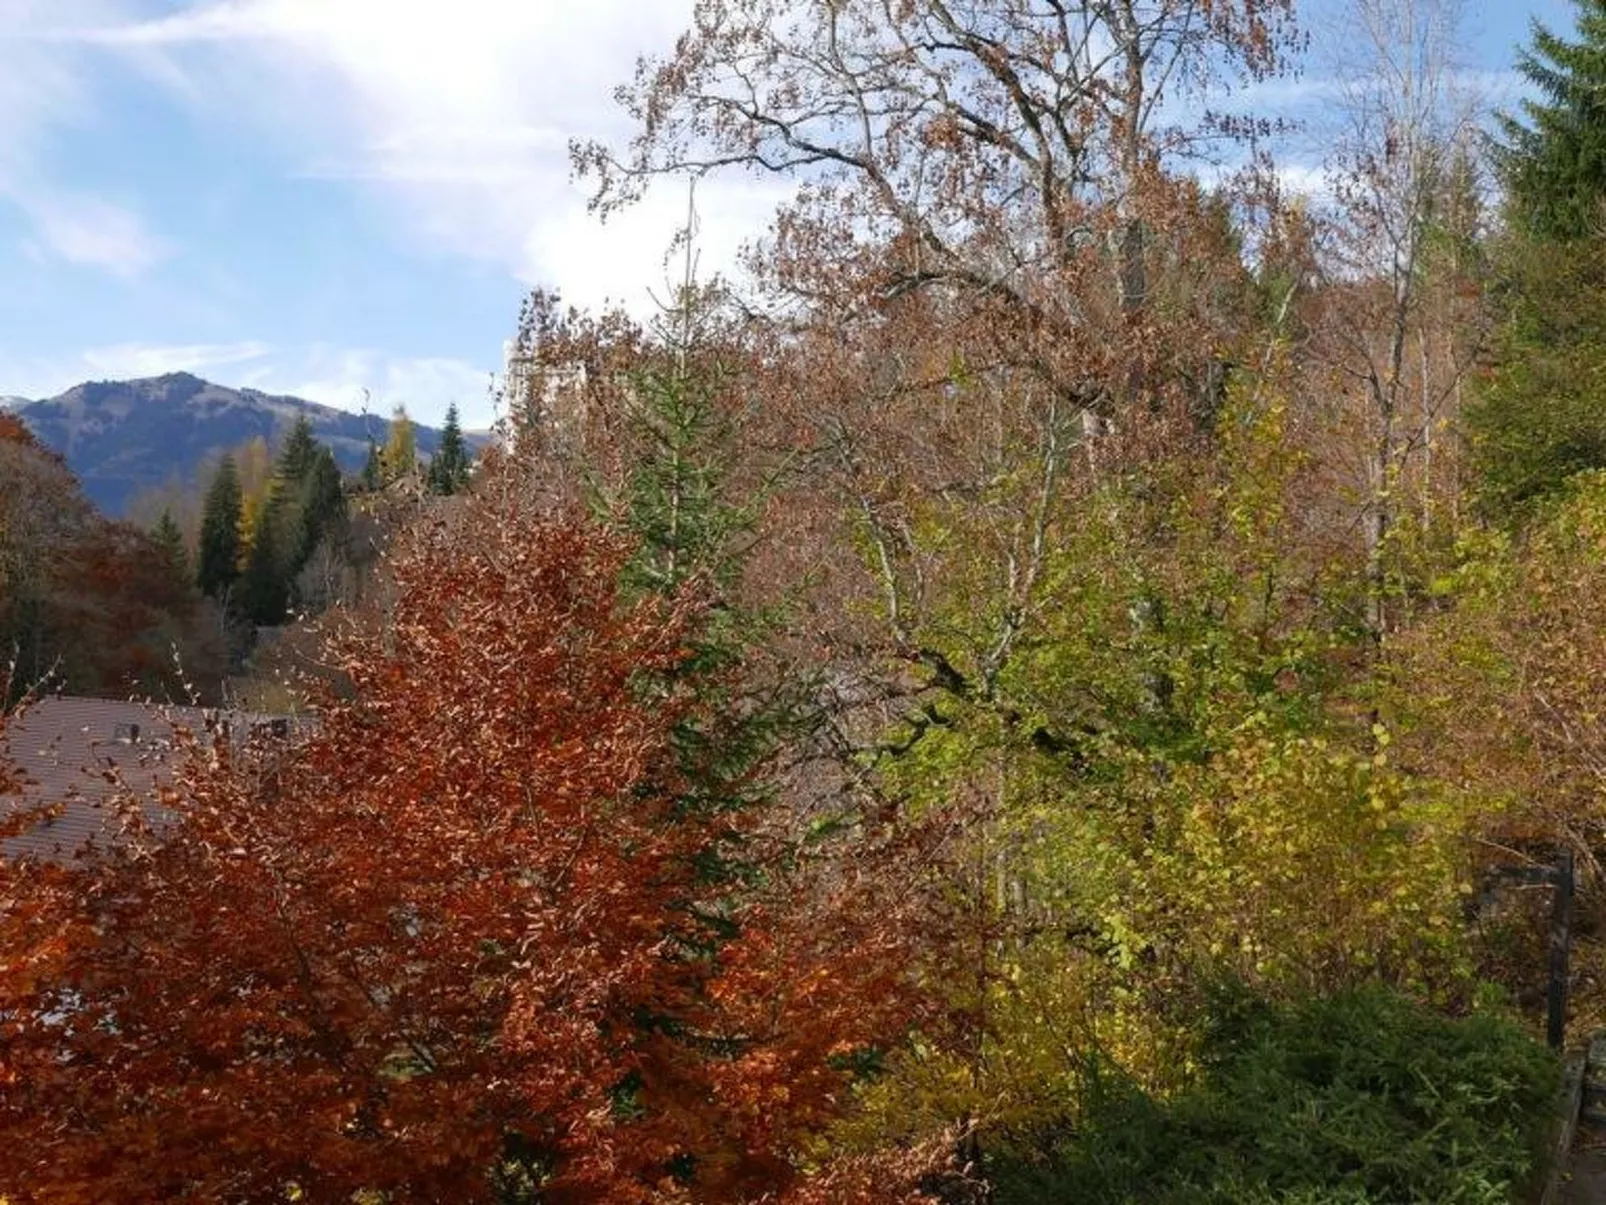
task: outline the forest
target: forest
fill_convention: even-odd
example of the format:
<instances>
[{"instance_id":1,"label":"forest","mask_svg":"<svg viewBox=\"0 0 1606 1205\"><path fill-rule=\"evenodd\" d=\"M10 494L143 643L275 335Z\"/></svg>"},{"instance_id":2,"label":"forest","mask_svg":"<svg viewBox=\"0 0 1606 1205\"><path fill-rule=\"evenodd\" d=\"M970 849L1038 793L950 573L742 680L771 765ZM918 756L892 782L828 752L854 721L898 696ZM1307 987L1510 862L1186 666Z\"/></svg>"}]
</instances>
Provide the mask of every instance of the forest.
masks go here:
<instances>
[{"instance_id":1,"label":"forest","mask_svg":"<svg viewBox=\"0 0 1606 1205\"><path fill-rule=\"evenodd\" d=\"M0 1201L1009 1204L1036 1202L1331 1205L1537 1200L1561 1069L1544 1042L1550 890L1508 884L1568 856L1577 870L1567 1042L1606 1023L1606 0L1574 0L1575 28L1535 26L1514 60L1528 99L1492 111L1460 68L1454 0L1344 0L1344 68L1323 101L1326 156L1313 186L1276 157L1291 117L1260 99L1300 82L1317 42L1294 0L699 0L685 35L620 87L629 140L573 144L573 168L605 218L656 188L693 189L676 288L655 318L578 310L537 291L521 313L506 437L468 462L416 467L398 422L364 489L297 435L279 449L247 520L234 459L219 464L194 536L125 534L165 557L176 599L316 645L319 671L292 685L312 724L291 739L184 731L155 813L134 789L114 790L123 836L90 858L0 862ZM796 186L729 279L698 271L694 182L740 171ZM46 575L25 488L0 497L0 615ZM383 533L361 589L311 590L314 550L361 518ZM0 427L0 457L26 455L61 490L60 465Z\"/></svg>"}]
</instances>

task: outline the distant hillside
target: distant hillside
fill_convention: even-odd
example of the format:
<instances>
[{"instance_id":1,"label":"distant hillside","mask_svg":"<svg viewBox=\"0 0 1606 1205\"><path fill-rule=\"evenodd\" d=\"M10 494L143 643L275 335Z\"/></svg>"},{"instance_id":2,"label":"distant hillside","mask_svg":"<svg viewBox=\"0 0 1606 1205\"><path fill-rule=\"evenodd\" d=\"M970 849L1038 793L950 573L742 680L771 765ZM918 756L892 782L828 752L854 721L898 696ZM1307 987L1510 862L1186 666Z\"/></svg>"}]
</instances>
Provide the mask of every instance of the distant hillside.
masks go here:
<instances>
[{"instance_id":1,"label":"distant hillside","mask_svg":"<svg viewBox=\"0 0 1606 1205\"><path fill-rule=\"evenodd\" d=\"M5 399L40 442L62 454L95 504L108 515L122 515L129 501L146 488L161 486L175 477L188 484L208 455L262 435L273 446L301 414L307 417L318 440L330 447L343 470L358 472L366 459L370 439L383 444L389 417L382 415L363 416L297 398L215 385L185 372L139 380L83 383L50 400ZM419 452L427 457L439 446L439 430L415 424Z\"/></svg>"}]
</instances>

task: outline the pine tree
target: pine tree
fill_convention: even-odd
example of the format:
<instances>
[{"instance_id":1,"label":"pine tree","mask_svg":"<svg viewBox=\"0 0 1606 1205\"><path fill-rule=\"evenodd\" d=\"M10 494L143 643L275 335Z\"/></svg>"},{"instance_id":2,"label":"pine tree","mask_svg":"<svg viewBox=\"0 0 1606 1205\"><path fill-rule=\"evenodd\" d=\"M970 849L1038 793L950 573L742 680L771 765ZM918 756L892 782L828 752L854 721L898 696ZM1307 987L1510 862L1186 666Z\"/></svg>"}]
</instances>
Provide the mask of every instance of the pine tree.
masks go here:
<instances>
[{"instance_id":1,"label":"pine tree","mask_svg":"<svg viewBox=\"0 0 1606 1205\"><path fill-rule=\"evenodd\" d=\"M1517 66L1535 97L1522 103L1519 117L1500 115L1495 160L1506 188L1508 220L1515 236L1492 244L1499 282L1494 292L1501 313L1491 352L1492 371L1482 375L1464 416L1479 505L1488 516L1519 522L1579 472L1606 467L1606 390L1602 390L1606 321L1606 256L1594 234L1606 226L1606 0L1576 0L1577 38L1571 41L1534 22L1531 47L1521 53Z\"/></svg>"},{"instance_id":2,"label":"pine tree","mask_svg":"<svg viewBox=\"0 0 1606 1205\"><path fill-rule=\"evenodd\" d=\"M345 517L345 500L341 474L332 452L326 447L320 447L303 485L303 509L310 516L313 530L321 534Z\"/></svg>"},{"instance_id":3,"label":"pine tree","mask_svg":"<svg viewBox=\"0 0 1606 1205\"><path fill-rule=\"evenodd\" d=\"M246 615L258 626L272 626L283 622L288 606L289 586L286 561L283 555L283 533L288 526L289 502L276 480L257 523L255 534L239 584L241 604Z\"/></svg>"},{"instance_id":4,"label":"pine tree","mask_svg":"<svg viewBox=\"0 0 1606 1205\"><path fill-rule=\"evenodd\" d=\"M297 484L293 534L288 546L291 579L300 574L321 542L333 536L345 519L345 501L340 472L329 449L319 444L304 475Z\"/></svg>"},{"instance_id":5,"label":"pine tree","mask_svg":"<svg viewBox=\"0 0 1606 1205\"><path fill-rule=\"evenodd\" d=\"M362 486L367 492L376 492L384 486L384 474L382 454L378 446L370 440L368 455L360 475Z\"/></svg>"},{"instance_id":6,"label":"pine tree","mask_svg":"<svg viewBox=\"0 0 1606 1205\"><path fill-rule=\"evenodd\" d=\"M158 522L152 530L152 538L170 573L175 581L187 583L191 577L187 551L182 533L169 510L164 510Z\"/></svg>"},{"instance_id":7,"label":"pine tree","mask_svg":"<svg viewBox=\"0 0 1606 1205\"><path fill-rule=\"evenodd\" d=\"M429 464L428 483L432 492L443 495L451 495L460 491L467 482L469 470L469 459L460 428L458 411L455 403L449 405L439 447Z\"/></svg>"},{"instance_id":8,"label":"pine tree","mask_svg":"<svg viewBox=\"0 0 1606 1205\"><path fill-rule=\"evenodd\" d=\"M329 449L314 440L309 424L302 418L292 431L279 455L270 492L255 525L254 538L245 561L241 590L244 607L254 622L268 627L283 622L295 594L295 582L318 546L344 518L344 500L339 470Z\"/></svg>"},{"instance_id":9,"label":"pine tree","mask_svg":"<svg viewBox=\"0 0 1606 1205\"><path fill-rule=\"evenodd\" d=\"M305 415L299 415L280 450L275 466L275 475L283 480L301 481L311 469L320 447L315 438L309 421Z\"/></svg>"},{"instance_id":10,"label":"pine tree","mask_svg":"<svg viewBox=\"0 0 1606 1205\"><path fill-rule=\"evenodd\" d=\"M231 456L225 456L220 463L205 497L199 546L196 582L203 593L215 598L223 597L239 576L240 528L242 505L241 487L235 462Z\"/></svg>"},{"instance_id":11,"label":"pine tree","mask_svg":"<svg viewBox=\"0 0 1606 1205\"><path fill-rule=\"evenodd\" d=\"M1497 119L1503 139L1496 147L1496 159L1505 183L1514 224L1541 238L1568 241L1587 236L1602 224L1601 204L1606 195L1606 0L1576 0L1578 41L1569 41L1534 21L1531 48L1521 51L1516 68L1539 95L1520 104L1520 116L1501 114Z\"/></svg>"},{"instance_id":12,"label":"pine tree","mask_svg":"<svg viewBox=\"0 0 1606 1205\"><path fill-rule=\"evenodd\" d=\"M688 659L662 683L666 693L691 688L701 703L697 715L676 723L672 738L683 783L680 806L689 814L737 813L763 805L774 785L770 773L777 750L787 739L801 739L810 725L808 697L812 684L800 679L780 684L759 668L756 653L771 632L777 617L746 609L737 600L756 517L768 487L739 492L732 480L741 435L733 419L725 374L716 366L690 364L680 348L671 345L670 356L634 375L624 424L634 445L631 470L617 495L597 499L598 507L633 537L638 549L624 568L622 583L629 595L659 593L672 596L689 589L704 594L712 601L704 620L687 632ZM717 843L700 854L701 873L713 883L746 874L744 852Z\"/></svg>"}]
</instances>

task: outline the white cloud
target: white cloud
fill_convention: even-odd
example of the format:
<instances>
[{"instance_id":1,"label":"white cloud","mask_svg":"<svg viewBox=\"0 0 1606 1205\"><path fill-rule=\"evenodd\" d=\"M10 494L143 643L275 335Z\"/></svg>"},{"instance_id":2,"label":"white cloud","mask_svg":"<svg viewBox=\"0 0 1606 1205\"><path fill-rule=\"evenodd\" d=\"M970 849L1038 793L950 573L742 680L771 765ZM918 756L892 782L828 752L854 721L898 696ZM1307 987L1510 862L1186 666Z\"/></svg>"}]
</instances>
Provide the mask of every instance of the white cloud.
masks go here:
<instances>
[{"instance_id":1,"label":"white cloud","mask_svg":"<svg viewBox=\"0 0 1606 1205\"><path fill-rule=\"evenodd\" d=\"M81 362L91 375L106 379L141 378L183 371L201 375L215 369L260 360L273 352L271 345L258 341L243 341L233 343L211 344L166 345L131 342L88 349L81 354Z\"/></svg>"},{"instance_id":2,"label":"white cloud","mask_svg":"<svg viewBox=\"0 0 1606 1205\"><path fill-rule=\"evenodd\" d=\"M266 391L287 394L345 409L388 415L395 406L405 406L411 416L429 425L439 426L449 405L456 403L465 428L488 428L494 416L490 390L492 372L455 358L395 356L379 350L316 347L297 357L281 357L237 382Z\"/></svg>"},{"instance_id":3,"label":"white cloud","mask_svg":"<svg viewBox=\"0 0 1606 1205\"><path fill-rule=\"evenodd\" d=\"M168 245L149 231L140 217L133 211L97 198L69 193L43 194L15 191L11 195L32 220L36 236L24 244L36 258L55 257L72 264L102 269L123 277L136 276L168 255Z\"/></svg>"},{"instance_id":4,"label":"white cloud","mask_svg":"<svg viewBox=\"0 0 1606 1205\"><path fill-rule=\"evenodd\" d=\"M411 231L429 246L494 264L527 284L553 286L583 305L611 297L641 308L663 281L662 257L684 217L684 196L662 195L605 227L586 213L585 192L570 181L566 147L571 137L626 137L613 87L631 76L637 55L665 51L689 20L692 0L455 0L450 4L398 3L393 0L206 0L146 21L57 21L51 36L71 44L142 56L153 77L175 83L213 120L245 120L260 134L276 139L299 174L355 182L396 207ZM704 263L710 270L729 266L741 241L762 231L781 192L772 184L732 179L710 182L701 189Z\"/></svg>"},{"instance_id":5,"label":"white cloud","mask_svg":"<svg viewBox=\"0 0 1606 1205\"><path fill-rule=\"evenodd\" d=\"M74 46L38 38L48 24L65 19L102 22L122 18L128 9L117 0L59 0L49 5L30 0L0 0L0 202L8 201L24 213L33 231L23 244L31 256L105 270L121 276L135 276L165 257L167 246L133 209L53 183L49 152L50 138L64 128L83 124L93 119L95 100L83 54Z\"/></svg>"},{"instance_id":6,"label":"white cloud","mask_svg":"<svg viewBox=\"0 0 1606 1205\"><path fill-rule=\"evenodd\" d=\"M273 347L261 341L247 341L224 343L170 344L139 342L126 342L91 347L66 356L44 357L16 354L0 346L0 393L31 398L50 397L87 380L142 378L183 371L205 376L210 372L262 360L273 352Z\"/></svg>"}]
</instances>

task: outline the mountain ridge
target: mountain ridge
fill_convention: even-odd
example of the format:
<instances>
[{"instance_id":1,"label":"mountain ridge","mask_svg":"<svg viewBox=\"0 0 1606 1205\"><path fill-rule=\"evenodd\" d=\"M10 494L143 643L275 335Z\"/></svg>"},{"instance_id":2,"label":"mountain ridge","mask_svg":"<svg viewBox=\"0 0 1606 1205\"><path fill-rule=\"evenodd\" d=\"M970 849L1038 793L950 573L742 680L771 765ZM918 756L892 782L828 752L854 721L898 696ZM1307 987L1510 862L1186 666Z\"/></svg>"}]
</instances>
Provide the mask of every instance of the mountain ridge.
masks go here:
<instances>
[{"instance_id":1,"label":"mountain ridge","mask_svg":"<svg viewBox=\"0 0 1606 1205\"><path fill-rule=\"evenodd\" d=\"M384 416L353 413L298 397L219 385L186 371L154 377L83 382L51 398L2 400L41 442L63 456L91 499L106 514L121 517L138 494L177 481L190 485L208 457L260 436L274 447L299 417L306 417L316 438L330 448L343 471L360 471L371 443L384 444L389 422ZM431 456L439 445L440 430L413 422L419 455Z\"/></svg>"}]
</instances>

